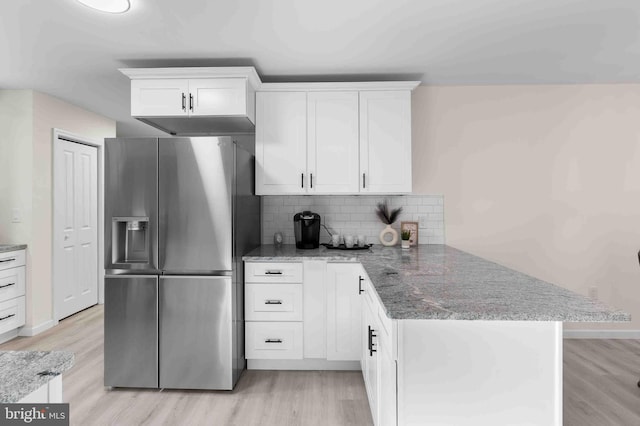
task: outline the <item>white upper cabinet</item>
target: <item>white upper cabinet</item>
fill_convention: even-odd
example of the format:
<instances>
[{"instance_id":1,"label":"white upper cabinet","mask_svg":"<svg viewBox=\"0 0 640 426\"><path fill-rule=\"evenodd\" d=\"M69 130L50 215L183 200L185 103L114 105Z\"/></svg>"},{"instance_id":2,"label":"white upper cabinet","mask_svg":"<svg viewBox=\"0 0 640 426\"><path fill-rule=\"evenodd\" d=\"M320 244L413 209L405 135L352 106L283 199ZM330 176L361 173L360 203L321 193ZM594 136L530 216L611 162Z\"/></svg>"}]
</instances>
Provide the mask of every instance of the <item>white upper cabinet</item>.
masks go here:
<instances>
[{"instance_id":1,"label":"white upper cabinet","mask_svg":"<svg viewBox=\"0 0 640 426\"><path fill-rule=\"evenodd\" d=\"M358 193L358 175L359 165L358 138L359 132L358 91L344 92L310 92L307 96L307 136L308 157L309 193L320 194Z\"/></svg>"},{"instance_id":2,"label":"white upper cabinet","mask_svg":"<svg viewBox=\"0 0 640 426\"><path fill-rule=\"evenodd\" d=\"M236 78L217 78L215 79L197 79L189 80L189 92L192 97L190 114L193 116L228 116L241 115L245 114L249 111L252 118L254 118L253 109L248 108L248 102L247 83L246 79Z\"/></svg>"},{"instance_id":3,"label":"white upper cabinet","mask_svg":"<svg viewBox=\"0 0 640 426\"><path fill-rule=\"evenodd\" d=\"M266 145L265 135L269 134L288 135L286 141L281 135L279 145L274 151L278 154L269 156L256 152L257 171L256 176L256 191L258 195L302 194L381 194L410 193L412 189L411 162L411 91L419 82L367 82L353 83L341 82L337 83L263 83L256 97L263 106L257 106L256 127L256 145ZM284 99L306 96L306 108L304 122L302 122L299 100L292 106ZM302 124L306 129L304 137L297 136ZM292 161L298 165L295 182ZM302 150L306 151L306 157L302 157Z\"/></svg>"},{"instance_id":4,"label":"white upper cabinet","mask_svg":"<svg viewBox=\"0 0 640 426\"><path fill-rule=\"evenodd\" d=\"M143 80L131 80L131 116L188 116L189 88L189 82L185 79L147 79Z\"/></svg>"},{"instance_id":5,"label":"white upper cabinet","mask_svg":"<svg viewBox=\"0 0 640 426\"><path fill-rule=\"evenodd\" d=\"M205 135L228 135L253 133L255 126L255 90L262 82L253 67L196 67L194 68L143 68L121 69L120 71L131 79L131 115L141 121L174 135L194 136Z\"/></svg>"},{"instance_id":6,"label":"white upper cabinet","mask_svg":"<svg viewBox=\"0 0 640 426\"><path fill-rule=\"evenodd\" d=\"M256 195L293 194L305 194L310 184L307 173L307 94L303 92L257 92L256 97L256 121L261 124L256 127Z\"/></svg>"},{"instance_id":7,"label":"white upper cabinet","mask_svg":"<svg viewBox=\"0 0 640 426\"><path fill-rule=\"evenodd\" d=\"M412 189L411 158L411 93L407 90L400 91L360 91L360 192L377 193L410 193Z\"/></svg>"}]
</instances>

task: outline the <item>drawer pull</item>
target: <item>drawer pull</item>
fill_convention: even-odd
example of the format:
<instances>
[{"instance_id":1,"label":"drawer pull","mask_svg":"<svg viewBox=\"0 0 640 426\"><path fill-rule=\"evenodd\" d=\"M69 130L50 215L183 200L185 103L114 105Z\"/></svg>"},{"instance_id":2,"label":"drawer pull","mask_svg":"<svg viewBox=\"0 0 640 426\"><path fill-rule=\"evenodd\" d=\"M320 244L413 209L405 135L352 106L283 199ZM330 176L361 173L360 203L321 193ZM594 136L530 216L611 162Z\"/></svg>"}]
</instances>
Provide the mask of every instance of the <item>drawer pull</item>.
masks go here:
<instances>
[{"instance_id":1,"label":"drawer pull","mask_svg":"<svg viewBox=\"0 0 640 426\"><path fill-rule=\"evenodd\" d=\"M282 275L283 273L282 271L268 270L266 272L265 270L265 275Z\"/></svg>"},{"instance_id":2,"label":"drawer pull","mask_svg":"<svg viewBox=\"0 0 640 426\"><path fill-rule=\"evenodd\" d=\"M373 332L376 331L370 327L372 326L368 326L368 349L370 353L370 357L372 357L374 352L378 352L376 351L378 350L374 349L374 345L373 338L378 336Z\"/></svg>"},{"instance_id":3,"label":"drawer pull","mask_svg":"<svg viewBox=\"0 0 640 426\"><path fill-rule=\"evenodd\" d=\"M362 288L362 283L364 280L365 279L361 276L359 276L359 293L357 294L360 294L364 292L364 290Z\"/></svg>"},{"instance_id":4,"label":"drawer pull","mask_svg":"<svg viewBox=\"0 0 640 426\"><path fill-rule=\"evenodd\" d=\"M3 317L0 318L0 321L4 321L2 320L8 319L15 316L15 314L10 314L10 315Z\"/></svg>"},{"instance_id":5,"label":"drawer pull","mask_svg":"<svg viewBox=\"0 0 640 426\"><path fill-rule=\"evenodd\" d=\"M16 258L5 258L7 259L2 259L1 258L0 263L11 262L16 260Z\"/></svg>"},{"instance_id":6,"label":"drawer pull","mask_svg":"<svg viewBox=\"0 0 640 426\"><path fill-rule=\"evenodd\" d=\"M4 285L0 285L0 289L12 286L16 284L15 282L13 283L6 284Z\"/></svg>"},{"instance_id":7,"label":"drawer pull","mask_svg":"<svg viewBox=\"0 0 640 426\"><path fill-rule=\"evenodd\" d=\"M265 305L282 305L282 301L280 300L266 300L265 303Z\"/></svg>"},{"instance_id":8,"label":"drawer pull","mask_svg":"<svg viewBox=\"0 0 640 426\"><path fill-rule=\"evenodd\" d=\"M266 338L265 343L282 343L282 339L267 339Z\"/></svg>"}]
</instances>

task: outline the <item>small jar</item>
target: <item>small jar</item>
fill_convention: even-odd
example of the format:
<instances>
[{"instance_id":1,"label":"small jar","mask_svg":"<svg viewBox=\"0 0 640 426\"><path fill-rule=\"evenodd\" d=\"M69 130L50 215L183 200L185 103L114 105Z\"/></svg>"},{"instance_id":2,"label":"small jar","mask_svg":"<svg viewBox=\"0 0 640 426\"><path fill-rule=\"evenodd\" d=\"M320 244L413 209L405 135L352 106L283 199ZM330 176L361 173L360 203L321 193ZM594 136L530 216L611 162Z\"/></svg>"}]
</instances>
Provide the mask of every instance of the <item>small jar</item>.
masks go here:
<instances>
[{"instance_id":1,"label":"small jar","mask_svg":"<svg viewBox=\"0 0 640 426\"><path fill-rule=\"evenodd\" d=\"M351 235L345 235L344 238L344 243L346 248L353 248L354 244L354 237Z\"/></svg>"},{"instance_id":2,"label":"small jar","mask_svg":"<svg viewBox=\"0 0 640 426\"><path fill-rule=\"evenodd\" d=\"M283 243L283 234L280 232L276 232L274 235L274 245L277 247L281 247Z\"/></svg>"}]
</instances>

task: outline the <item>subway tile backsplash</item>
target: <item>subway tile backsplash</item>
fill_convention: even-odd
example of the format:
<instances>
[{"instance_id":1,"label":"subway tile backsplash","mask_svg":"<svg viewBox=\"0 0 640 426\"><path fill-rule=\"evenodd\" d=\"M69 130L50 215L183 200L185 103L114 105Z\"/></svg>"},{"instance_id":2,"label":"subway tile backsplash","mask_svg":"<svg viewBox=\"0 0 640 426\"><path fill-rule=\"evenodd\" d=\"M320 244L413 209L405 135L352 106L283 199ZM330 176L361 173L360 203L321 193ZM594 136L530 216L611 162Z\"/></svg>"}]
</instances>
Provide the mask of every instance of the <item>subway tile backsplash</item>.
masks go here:
<instances>
[{"instance_id":1,"label":"subway tile backsplash","mask_svg":"<svg viewBox=\"0 0 640 426\"><path fill-rule=\"evenodd\" d=\"M365 235L368 243L380 244L379 233L385 226L377 217L374 211L377 203L385 199L385 196L262 196L262 244L272 244L274 232L283 232L284 244L294 244L293 217L295 213L305 210L310 210L319 214L327 227L342 234ZM419 229L419 244L445 244L444 223L444 201L442 195L408 195L386 197L391 208L404 207L399 219L392 227L399 230L401 220L419 222L420 216L426 216L426 227ZM329 242L328 232L321 228L321 242Z\"/></svg>"}]
</instances>

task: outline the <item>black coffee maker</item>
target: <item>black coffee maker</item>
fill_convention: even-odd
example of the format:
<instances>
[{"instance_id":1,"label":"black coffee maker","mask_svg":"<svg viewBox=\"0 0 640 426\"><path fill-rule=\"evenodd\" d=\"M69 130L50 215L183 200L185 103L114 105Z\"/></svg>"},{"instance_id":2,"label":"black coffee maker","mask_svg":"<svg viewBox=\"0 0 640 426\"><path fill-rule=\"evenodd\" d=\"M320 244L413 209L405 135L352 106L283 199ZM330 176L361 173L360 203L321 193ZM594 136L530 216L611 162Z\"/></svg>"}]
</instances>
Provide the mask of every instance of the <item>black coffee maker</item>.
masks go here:
<instances>
[{"instance_id":1,"label":"black coffee maker","mask_svg":"<svg viewBox=\"0 0 640 426\"><path fill-rule=\"evenodd\" d=\"M313 249L319 247L319 238L321 222L321 218L319 214L308 211L303 211L294 215L294 231L296 243L296 247L299 249Z\"/></svg>"}]
</instances>

